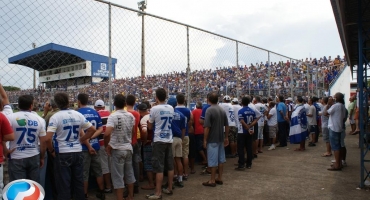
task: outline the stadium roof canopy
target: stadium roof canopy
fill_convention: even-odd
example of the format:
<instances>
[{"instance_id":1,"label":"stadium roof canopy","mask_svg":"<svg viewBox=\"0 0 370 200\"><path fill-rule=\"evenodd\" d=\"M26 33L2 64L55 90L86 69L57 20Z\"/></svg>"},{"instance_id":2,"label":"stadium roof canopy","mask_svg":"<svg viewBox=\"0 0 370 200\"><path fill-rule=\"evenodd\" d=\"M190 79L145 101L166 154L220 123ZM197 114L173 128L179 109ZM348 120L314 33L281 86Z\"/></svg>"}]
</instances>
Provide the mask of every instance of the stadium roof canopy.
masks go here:
<instances>
[{"instance_id":1,"label":"stadium roof canopy","mask_svg":"<svg viewBox=\"0 0 370 200\"><path fill-rule=\"evenodd\" d=\"M351 68L355 65L358 65L359 55L359 46L358 48L359 36L358 27L359 23L362 23L362 31L370 31L370 0L331 0L331 2L336 22L342 44L348 63ZM370 48L370 39L364 37L364 41L363 48ZM363 55L367 58L370 58L370 51L362 51L367 55ZM368 37L370 37L370 32L367 32ZM359 8L359 1L361 1L361 5Z\"/></svg>"},{"instance_id":2,"label":"stadium roof canopy","mask_svg":"<svg viewBox=\"0 0 370 200\"><path fill-rule=\"evenodd\" d=\"M62 66L64 66L86 61L94 61L104 63L108 63L108 57L101 55L81 50L52 43L50 43L20 54L9 58L9 63L23 65L39 71L56 68ZM112 64L116 64L118 59L112 58Z\"/></svg>"}]
</instances>

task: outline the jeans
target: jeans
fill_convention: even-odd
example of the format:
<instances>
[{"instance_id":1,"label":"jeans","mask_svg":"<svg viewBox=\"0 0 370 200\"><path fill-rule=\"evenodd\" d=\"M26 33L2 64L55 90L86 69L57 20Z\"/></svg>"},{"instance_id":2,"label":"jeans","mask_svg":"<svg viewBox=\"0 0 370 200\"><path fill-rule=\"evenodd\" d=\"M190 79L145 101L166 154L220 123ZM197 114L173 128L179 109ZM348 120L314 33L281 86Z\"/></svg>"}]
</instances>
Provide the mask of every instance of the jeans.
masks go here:
<instances>
[{"instance_id":1,"label":"jeans","mask_svg":"<svg viewBox=\"0 0 370 200\"><path fill-rule=\"evenodd\" d=\"M134 184L136 188L137 187L139 186L139 182L138 182L140 174L140 164L139 164L141 161L141 142L138 141L134 146L133 144L133 149L132 162L133 166L134 174L136 181Z\"/></svg>"},{"instance_id":2,"label":"jeans","mask_svg":"<svg viewBox=\"0 0 370 200\"><path fill-rule=\"evenodd\" d=\"M54 162L55 158L50 154L48 153L46 154L47 158L47 164L46 168L47 172L46 178L47 176L47 181L49 181L50 182L46 185L45 192L46 194L45 199L57 199L57 189L55 177L54 170Z\"/></svg>"},{"instance_id":3,"label":"jeans","mask_svg":"<svg viewBox=\"0 0 370 200\"><path fill-rule=\"evenodd\" d=\"M37 182L40 183L40 154L34 156L26 158L20 159L10 159L9 162L8 168L9 178L9 182L20 179L29 179Z\"/></svg>"},{"instance_id":4,"label":"jeans","mask_svg":"<svg viewBox=\"0 0 370 200\"><path fill-rule=\"evenodd\" d=\"M45 181L47 168L48 158L47 153L45 153L44 164L42 168L40 168L40 184L44 189L45 187Z\"/></svg>"},{"instance_id":5,"label":"jeans","mask_svg":"<svg viewBox=\"0 0 370 200\"><path fill-rule=\"evenodd\" d=\"M82 152L73 152L71 153L57 153L54 162L54 169L55 175L56 185L58 189L58 200L67 200L71 199L71 183L73 183L73 187L74 199L79 200L85 200L83 185L83 156Z\"/></svg>"},{"instance_id":6,"label":"jeans","mask_svg":"<svg viewBox=\"0 0 370 200\"><path fill-rule=\"evenodd\" d=\"M279 141L281 146L287 146L287 135L286 131L287 123L286 121L282 122L278 122L278 127Z\"/></svg>"},{"instance_id":7,"label":"jeans","mask_svg":"<svg viewBox=\"0 0 370 200\"><path fill-rule=\"evenodd\" d=\"M253 153L252 147L253 145L253 135L242 133L244 134L238 134L237 137L237 149L239 157L238 164L239 167L244 167L245 165L250 166L252 165ZM247 161L245 161L245 155L244 150L246 147L247 157Z\"/></svg>"}]
</instances>

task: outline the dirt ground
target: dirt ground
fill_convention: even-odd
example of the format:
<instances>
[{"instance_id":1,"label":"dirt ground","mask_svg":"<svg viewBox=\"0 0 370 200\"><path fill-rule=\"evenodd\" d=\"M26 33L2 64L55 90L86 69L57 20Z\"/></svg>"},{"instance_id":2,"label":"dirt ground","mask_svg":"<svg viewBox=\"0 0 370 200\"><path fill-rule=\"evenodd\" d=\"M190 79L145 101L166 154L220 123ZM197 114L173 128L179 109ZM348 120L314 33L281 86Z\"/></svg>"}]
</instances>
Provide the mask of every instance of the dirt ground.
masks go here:
<instances>
[{"instance_id":1,"label":"dirt ground","mask_svg":"<svg viewBox=\"0 0 370 200\"><path fill-rule=\"evenodd\" d=\"M224 185L218 185L214 188L202 186L202 182L206 181L211 177L206 175L200 175L201 169L200 165L196 166L197 173L188 177L190 178L184 182L185 188L176 188L172 196L163 195L163 199L193 199L197 200L226 199L329 199L370 199L370 193L369 189L359 189L360 177L360 150L358 147L358 136L347 135L345 140L347 148L347 166L341 171L327 171L334 156L328 157L320 157L325 150L325 144L320 136L319 141L316 147L306 147L306 151L302 152L293 151L297 145L290 145L271 151L267 151L268 147L264 147L263 153L258 154L258 158L253 160L252 168L244 171L238 171L234 170L237 158L227 159L224 169ZM135 199L140 200L146 199L145 195L155 192L140 189L139 194L135 194ZM106 199L111 200L115 199L114 194L107 194ZM96 199L92 190L89 199ZM146 182L141 182L140 185L146 184Z\"/></svg>"}]
</instances>

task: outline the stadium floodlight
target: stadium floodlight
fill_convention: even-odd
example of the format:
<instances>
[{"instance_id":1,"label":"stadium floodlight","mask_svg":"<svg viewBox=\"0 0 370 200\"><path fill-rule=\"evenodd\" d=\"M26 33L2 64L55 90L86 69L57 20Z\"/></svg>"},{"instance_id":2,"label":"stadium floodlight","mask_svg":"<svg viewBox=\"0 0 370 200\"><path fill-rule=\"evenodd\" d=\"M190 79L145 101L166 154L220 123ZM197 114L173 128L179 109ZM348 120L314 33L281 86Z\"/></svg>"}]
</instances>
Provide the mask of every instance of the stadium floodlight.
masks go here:
<instances>
[{"instance_id":1,"label":"stadium floodlight","mask_svg":"<svg viewBox=\"0 0 370 200\"><path fill-rule=\"evenodd\" d=\"M138 9L142 11L143 13L146 8L147 4L146 0L141 0L143 1L140 1L136 4L138 4Z\"/></svg>"},{"instance_id":2,"label":"stadium floodlight","mask_svg":"<svg viewBox=\"0 0 370 200\"><path fill-rule=\"evenodd\" d=\"M145 75L145 37L144 33L145 35L144 27L145 29L144 23L145 25L144 18L145 14L145 10L147 7L147 2L146 0L142 0L138 2L138 9L142 11L137 13L140 18L141 15L142 19L142 37L141 54L141 76L144 77Z\"/></svg>"}]
</instances>

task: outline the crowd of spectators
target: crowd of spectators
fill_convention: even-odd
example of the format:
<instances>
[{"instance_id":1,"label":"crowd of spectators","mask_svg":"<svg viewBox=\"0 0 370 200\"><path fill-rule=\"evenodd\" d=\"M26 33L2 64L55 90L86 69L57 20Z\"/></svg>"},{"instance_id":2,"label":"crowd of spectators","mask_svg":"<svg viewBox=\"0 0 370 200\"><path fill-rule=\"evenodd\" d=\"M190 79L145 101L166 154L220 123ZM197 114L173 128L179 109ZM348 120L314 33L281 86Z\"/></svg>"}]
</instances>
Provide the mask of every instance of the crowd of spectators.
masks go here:
<instances>
[{"instance_id":1,"label":"crowd of spectators","mask_svg":"<svg viewBox=\"0 0 370 200\"><path fill-rule=\"evenodd\" d=\"M317 90L321 91L319 96L323 95L329 86L343 69L346 64L345 57L336 56L333 60L330 55L327 59L325 56L319 59L308 58L294 61L263 63L264 62L235 67L219 67L215 69L210 69L196 70L191 72L189 77L190 83L190 103L194 103L197 101L205 102L206 94L212 91L217 91L220 95L241 96L245 94L267 96L270 88L270 95L277 95L290 96L292 87L295 95L310 96L309 91L313 94L317 95ZM139 101L146 100L151 100L154 98L153 93L157 87L162 87L167 89L169 94L182 93L186 93L187 89L187 72L170 72L165 74L152 75L115 79L112 83L112 90L113 96L118 93L136 95ZM88 85L84 87L80 88L67 89L62 87L50 89L46 89L41 86L36 89L32 89L17 91L9 91L10 102L17 102L18 96L25 94L32 94L39 103L40 110L43 106L43 103L53 96L54 92L58 90L67 90L70 97L70 102L76 102L76 98L79 93L89 93L90 105L98 99L102 99L107 103L109 99L109 84L107 81L96 84Z\"/></svg>"}]
</instances>

